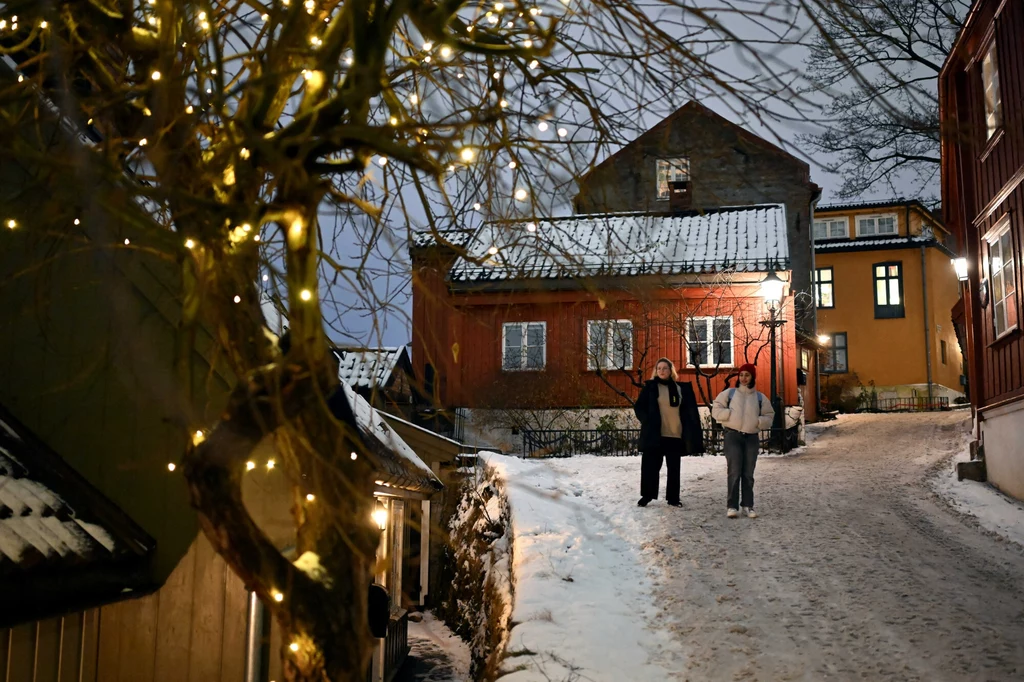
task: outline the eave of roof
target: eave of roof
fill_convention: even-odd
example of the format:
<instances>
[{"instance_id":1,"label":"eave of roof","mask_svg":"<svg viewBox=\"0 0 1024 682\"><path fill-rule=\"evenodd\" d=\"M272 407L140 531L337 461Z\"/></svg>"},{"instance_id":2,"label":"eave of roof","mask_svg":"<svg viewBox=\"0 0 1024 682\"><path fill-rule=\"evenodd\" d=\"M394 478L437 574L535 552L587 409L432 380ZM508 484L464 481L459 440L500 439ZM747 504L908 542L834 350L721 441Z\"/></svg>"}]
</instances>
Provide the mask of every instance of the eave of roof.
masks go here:
<instances>
[{"instance_id":1,"label":"eave of roof","mask_svg":"<svg viewBox=\"0 0 1024 682\"><path fill-rule=\"evenodd\" d=\"M947 247L933 237L913 236L911 237L896 237L869 239L844 239L816 242L814 246L815 253L833 253L900 249L915 248L922 246L937 248L951 257L955 257L954 253Z\"/></svg>"}]
</instances>

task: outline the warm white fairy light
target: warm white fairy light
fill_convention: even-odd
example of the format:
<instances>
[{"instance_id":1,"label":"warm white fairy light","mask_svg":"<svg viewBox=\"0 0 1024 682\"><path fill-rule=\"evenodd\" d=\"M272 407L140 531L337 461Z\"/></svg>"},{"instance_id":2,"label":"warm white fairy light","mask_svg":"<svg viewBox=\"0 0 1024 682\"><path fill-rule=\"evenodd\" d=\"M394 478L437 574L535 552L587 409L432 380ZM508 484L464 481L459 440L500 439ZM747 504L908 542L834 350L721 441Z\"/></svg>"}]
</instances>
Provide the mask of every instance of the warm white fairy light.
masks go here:
<instances>
[{"instance_id":1,"label":"warm white fairy light","mask_svg":"<svg viewBox=\"0 0 1024 682\"><path fill-rule=\"evenodd\" d=\"M289 646L289 647L292 652L297 652L299 649L299 644L296 642L292 642Z\"/></svg>"},{"instance_id":2,"label":"warm white fairy light","mask_svg":"<svg viewBox=\"0 0 1024 682\"><path fill-rule=\"evenodd\" d=\"M310 43L314 46L318 47L322 45L322 39L316 36L312 36L310 39Z\"/></svg>"},{"instance_id":3,"label":"warm white fairy light","mask_svg":"<svg viewBox=\"0 0 1024 682\"><path fill-rule=\"evenodd\" d=\"M77 226L80 225L80 219L76 218L75 220L74 218L73 224Z\"/></svg>"},{"instance_id":4,"label":"warm white fairy light","mask_svg":"<svg viewBox=\"0 0 1024 682\"><path fill-rule=\"evenodd\" d=\"M269 276L265 274L262 277L262 281L264 282L268 282L269 280Z\"/></svg>"},{"instance_id":5,"label":"warm white fairy light","mask_svg":"<svg viewBox=\"0 0 1024 682\"><path fill-rule=\"evenodd\" d=\"M503 3L496 3L494 6L495 11L499 12L503 11L505 7Z\"/></svg>"},{"instance_id":6,"label":"warm white fairy light","mask_svg":"<svg viewBox=\"0 0 1024 682\"><path fill-rule=\"evenodd\" d=\"M276 590L273 590L271 595L275 602L282 602L285 596L280 592Z\"/></svg>"},{"instance_id":7,"label":"warm white fairy light","mask_svg":"<svg viewBox=\"0 0 1024 682\"><path fill-rule=\"evenodd\" d=\"M311 502L315 501L315 495L311 493L306 494L306 501Z\"/></svg>"},{"instance_id":8,"label":"warm white fairy light","mask_svg":"<svg viewBox=\"0 0 1024 682\"><path fill-rule=\"evenodd\" d=\"M155 27L158 23L158 18L154 16L150 16L147 21L150 25Z\"/></svg>"},{"instance_id":9,"label":"warm white fairy light","mask_svg":"<svg viewBox=\"0 0 1024 682\"><path fill-rule=\"evenodd\" d=\"M40 22L39 27L41 29L46 29L48 26L48 22L44 20Z\"/></svg>"},{"instance_id":10,"label":"warm white fairy light","mask_svg":"<svg viewBox=\"0 0 1024 682\"><path fill-rule=\"evenodd\" d=\"M498 252L498 248L493 246L488 249L488 254L492 255L496 255Z\"/></svg>"},{"instance_id":11,"label":"warm white fairy light","mask_svg":"<svg viewBox=\"0 0 1024 682\"><path fill-rule=\"evenodd\" d=\"M130 240L129 238L125 238L123 243L124 243L125 246L130 245Z\"/></svg>"},{"instance_id":12,"label":"warm white fairy light","mask_svg":"<svg viewBox=\"0 0 1024 682\"><path fill-rule=\"evenodd\" d=\"M445 59L449 59L452 54L452 49L446 45L441 47L440 52L440 56Z\"/></svg>"},{"instance_id":13,"label":"warm white fairy light","mask_svg":"<svg viewBox=\"0 0 1024 682\"><path fill-rule=\"evenodd\" d=\"M501 72L499 71L495 71L493 74L493 78L496 80L500 79L501 77Z\"/></svg>"},{"instance_id":14,"label":"warm white fairy light","mask_svg":"<svg viewBox=\"0 0 1024 682\"><path fill-rule=\"evenodd\" d=\"M147 138L143 138L139 140L138 145L140 147L145 146L149 143Z\"/></svg>"},{"instance_id":15,"label":"warm white fairy light","mask_svg":"<svg viewBox=\"0 0 1024 682\"><path fill-rule=\"evenodd\" d=\"M354 58L350 56L345 59L346 66L347 65L351 66L354 62Z\"/></svg>"},{"instance_id":16,"label":"warm white fairy light","mask_svg":"<svg viewBox=\"0 0 1024 682\"><path fill-rule=\"evenodd\" d=\"M271 471L275 466L275 460L271 459L269 459L266 464L266 468Z\"/></svg>"},{"instance_id":17,"label":"warm white fairy light","mask_svg":"<svg viewBox=\"0 0 1024 682\"><path fill-rule=\"evenodd\" d=\"M538 129L543 132L547 131L549 127L548 123L544 121L542 121L538 123Z\"/></svg>"},{"instance_id":18,"label":"warm white fairy light","mask_svg":"<svg viewBox=\"0 0 1024 682\"><path fill-rule=\"evenodd\" d=\"M238 304L239 303L240 303L242 299L241 298L239 295L235 295L233 298L234 303Z\"/></svg>"},{"instance_id":19,"label":"warm white fairy light","mask_svg":"<svg viewBox=\"0 0 1024 682\"><path fill-rule=\"evenodd\" d=\"M471 147L464 147L460 152L460 157L463 161L470 162L474 160L476 154L475 150Z\"/></svg>"},{"instance_id":20,"label":"warm white fairy light","mask_svg":"<svg viewBox=\"0 0 1024 682\"><path fill-rule=\"evenodd\" d=\"M529 67L532 70L536 70L539 66L539 61L535 59L530 62Z\"/></svg>"},{"instance_id":21,"label":"warm white fairy light","mask_svg":"<svg viewBox=\"0 0 1024 682\"><path fill-rule=\"evenodd\" d=\"M523 41L523 46L526 48L532 48L533 46L533 42L531 39L527 39ZM531 68L535 68L535 67L531 65Z\"/></svg>"},{"instance_id":22,"label":"warm white fairy light","mask_svg":"<svg viewBox=\"0 0 1024 682\"><path fill-rule=\"evenodd\" d=\"M503 100L500 100L499 104L501 108L506 108L508 107L508 103L505 99L501 99Z\"/></svg>"},{"instance_id":23,"label":"warm white fairy light","mask_svg":"<svg viewBox=\"0 0 1024 682\"><path fill-rule=\"evenodd\" d=\"M517 163L514 161L510 161L508 165L509 170L510 169L514 169L517 167Z\"/></svg>"},{"instance_id":24,"label":"warm white fairy light","mask_svg":"<svg viewBox=\"0 0 1024 682\"><path fill-rule=\"evenodd\" d=\"M424 51L429 51L433 48L433 44L431 41L427 41L422 46Z\"/></svg>"},{"instance_id":25,"label":"warm white fairy light","mask_svg":"<svg viewBox=\"0 0 1024 682\"><path fill-rule=\"evenodd\" d=\"M300 293L300 299L304 301L309 301L312 297L311 291L307 289L303 289Z\"/></svg>"},{"instance_id":26,"label":"warm white fairy light","mask_svg":"<svg viewBox=\"0 0 1024 682\"><path fill-rule=\"evenodd\" d=\"M478 202L476 203L474 203L473 208L477 211L481 210L482 205Z\"/></svg>"},{"instance_id":27,"label":"warm white fairy light","mask_svg":"<svg viewBox=\"0 0 1024 682\"><path fill-rule=\"evenodd\" d=\"M261 20L264 22L266 22L270 19L269 14L265 13L261 15Z\"/></svg>"},{"instance_id":28,"label":"warm white fairy light","mask_svg":"<svg viewBox=\"0 0 1024 682\"><path fill-rule=\"evenodd\" d=\"M358 457L357 453L353 451L353 452L350 453L350 457L352 460L356 460Z\"/></svg>"},{"instance_id":29,"label":"warm white fairy light","mask_svg":"<svg viewBox=\"0 0 1024 682\"><path fill-rule=\"evenodd\" d=\"M315 0L306 0L304 6L309 14L312 14L315 9L316 5Z\"/></svg>"},{"instance_id":30,"label":"warm white fairy light","mask_svg":"<svg viewBox=\"0 0 1024 682\"><path fill-rule=\"evenodd\" d=\"M7 227L12 230L17 228L17 221L13 219L9 219L6 223Z\"/></svg>"},{"instance_id":31,"label":"warm white fairy light","mask_svg":"<svg viewBox=\"0 0 1024 682\"><path fill-rule=\"evenodd\" d=\"M159 81L161 79L162 75L160 71L158 70L154 70L151 74L151 79L155 81Z\"/></svg>"},{"instance_id":32,"label":"warm white fairy light","mask_svg":"<svg viewBox=\"0 0 1024 682\"><path fill-rule=\"evenodd\" d=\"M176 463L171 462L167 464L167 470L171 472L175 471L176 467Z\"/></svg>"},{"instance_id":33,"label":"warm white fairy light","mask_svg":"<svg viewBox=\"0 0 1024 682\"><path fill-rule=\"evenodd\" d=\"M246 469L249 471L254 470L256 467L256 463L253 461L247 461L246 465Z\"/></svg>"},{"instance_id":34,"label":"warm white fairy light","mask_svg":"<svg viewBox=\"0 0 1024 682\"><path fill-rule=\"evenodd\" d=\"M567 128L562 127L557 130L559 137L566 137L568 134Z\"/></svg>"},{"instance_id":35,"label":"warm white fairy light","mask_svg":"<svg viewBox=\"0 0 1024 682\"><path fill-rule=\"evenodd\" d=\"M532 7L530 10L530 14L533 16L537 16L542 13L542 10L536 7Z\"/></svg>"},{"instance_id":36,"label":"warm white fairy light","mask_svg":"<svg viewBox=\"0 0 1024 682\"><path fill-rule=\"evenodd\" d=\"M152 111L147 107L143 107L143 112L144 116L149 117L153 116L152 115Z\"/></svg>"},{"instance_id":37,"label":"warm white fairy light","mask_svg":"<svg viewBox=\"0 0 1024 682\"><path fill-rule=\"evenodd\" d=\"M391 116L389 120L390 125L395 126L397 126L399 122L398 118L394 116Z\"/></svg>"},{"instance_id":38,"label":"warm white fairy light","mask_svg":"<svg viewBox=\"0 0 1024 682\"><path fill-rule=\"evenodd\" d=\"M498 17L495 15L488 13L487 18L489 23L494 24L498 23Z\"/></svg>"},{"instance_id":39,"label":"warm white fairy light","mask_svg":"<svg viewBox=\"0 0 1024 682\"><path fill-rule=\"evenodd\" d=\"M530 232L535 232L537 229L536 223L530 222L526 224L526 229Z\"/></svg>"},{"instance_id":40,"label":"warm white fairy light","mask_svg":"<svg viewBox=\"0 0 1024 682\"><path fill-rule=\"evenodd\" d=\"M17 80L20 83L24 82L24 76L20 74L19 75Z\"/></svg>"},{"instance_id":41,"label":"warm white fairy light","mask_svg":"<svg viewBox=\"0 0 1024 682\"><path fill-rule=\"evenodd\" d=\"M253 240L254 242L258 242L261 241L261 238L259 234L255 235L254 234Z\"/></svg>"},{"instance_id":42,"label":"warm white fairy light","mask_svg":"<svg viewBox=\"0 0 1024 682\"><path fill-rule=\"evenodd\" d=\"M522 201L526 200L528 194L525 189L520 188L515 191L514 196L516 200Z\"/></svg>"},{"instance_id":43,"label":"warm white fairy light","mask_svg":"<svg viewBox=\"0 0 1024 682\"><path fill-rule=\"evenodd\" d=\"M428 55L424 57L423 62L426 63L430 63L431 61L431 57L432 56Z\"/></svg>"},{"instance_id":44,"label":"warm white fairy light","mask_svg":"<svg viewBox=\"0 0 1024 682\"><path fill-rule=\"evenodd\" d=\"M417 94L414 93L409 96L409 100L411 104L415 105L418 103L419 99Z\"/></svg>"},{"instance_id":45,"label":"warm white fairy light","mask_svg":"<svg viewBox=\"0 0 1024 682\"><path fill-rule=\"evenodd\" d=\"M193 106L192 105L188 105L185 109L185 113L188 114L192 114L194 110Z\"/></svg>"},{"instance_id":46,"label":"warm white fairy light","mask_svg":"<svg viewBox=\"0 0 1024 682\"><path fill-rule=\"evenodd\" d=\"M382 167L386 166L388 162L388 158L384 156L380 156L377 160L377 163Z\"/></svg>"},{"instance_id":47,"label":"warm white fairy light","mask_svg":"<svg viewBox=\"0 0 1024 682\"><path fill-rule=\"evenodd\" d=\"M244 160L250 159L250 152L248 148L242 147L239 152L239 157Z\"/></svg>"},{"instance_id":48,"label":"warm white fairy light","mask_svg":"<svg viewBox=\"0 0 1024 682\"><path fill-rule=\"evenodd\" d=\"M194 240L190 238L184 242L185 247L189 249L190 249L194 248L195 244Z\"/></svg>"},{"instance_id":49,"label":"warm white fairy light","mask_svg":"<svg viewBox=\"0 0 1024 682\"><path fill-rule=\"evenodd\" d=\"M3 19L0 19L0 30L1 30L5 29L7 25L7 21Z\"/></svg>"}]
</instances>

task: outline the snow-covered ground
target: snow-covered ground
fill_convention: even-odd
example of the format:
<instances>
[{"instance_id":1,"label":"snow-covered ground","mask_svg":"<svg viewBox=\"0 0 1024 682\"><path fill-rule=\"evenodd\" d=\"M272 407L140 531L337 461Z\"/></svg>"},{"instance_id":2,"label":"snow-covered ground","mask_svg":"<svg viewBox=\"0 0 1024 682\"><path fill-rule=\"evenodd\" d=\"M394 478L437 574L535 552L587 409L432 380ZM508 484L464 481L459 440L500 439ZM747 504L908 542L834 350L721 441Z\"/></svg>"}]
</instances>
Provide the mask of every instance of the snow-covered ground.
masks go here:
<instances>
[{"instance_id":1,"label":"snow-covered ground","mask_svg":"<svg viewBox=\"0 0 1024 682\"><path fill-rule=\"evenodd\" d=\"M1024 504L1005 495L990 484L967 480L957 481L956 462L970 460L969 444L970 432L965 428L958 442L959 452L951 458L945 461L931 480L933 488L944 500L960 513L977 520L981 527L1002 537L1024 547Z\"/></svg>"},{"instance_id":2,"label":"snow-covered ground","mask_svg":"<svg viewBox=\"0 0 1024 682\"><path fill-rule=\"evenodd\" d=\"M470 662L470 651L468 645L448 629L444 623L428 611L423 613L421 621L410 620L408 630L410 649L409 655L396 677L396 682L473 682L469 676Z\"/></svg>"},{"instance_id":3,"label":"snow-covered ground","mask_svg":"<svg viewBox=\"0 0 1024 682\"><path fill-rule=\"evenodd\" d=\"M856 415L810 429L810 444L790 457L763 458L757 469L758 519L725 519L725 458L711 457L683 459L683 509L668 507L662 499L638 509L639 458L582 457L556 460L523 460L495 455L489 458L506 476L513 514L516 593L510 649L519 653L505 663L523 667L503 681L787 680L862 679L895 681L1021 679L1024 671L1024 550L983 533L936 499L928 484L929 472L960 451L965 416L947 413L930 415Z\"/></svg>"}]
</instances>

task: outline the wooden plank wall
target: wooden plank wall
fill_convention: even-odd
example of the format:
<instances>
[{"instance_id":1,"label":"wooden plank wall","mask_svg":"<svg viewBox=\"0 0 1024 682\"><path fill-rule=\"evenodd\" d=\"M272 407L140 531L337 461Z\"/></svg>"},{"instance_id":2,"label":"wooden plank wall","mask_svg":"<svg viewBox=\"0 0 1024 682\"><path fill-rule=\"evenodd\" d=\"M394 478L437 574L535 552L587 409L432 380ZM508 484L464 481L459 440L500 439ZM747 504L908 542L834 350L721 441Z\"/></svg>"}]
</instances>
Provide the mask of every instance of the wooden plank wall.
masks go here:
<instances>
[{"instance_id":1,"label":"wooden plank wall","mask_svg":"<svg viewBox=\"0 0 1024 682\"><path fill-rule=\"evenodd\" d=\"M84 612L27 624L0 632L0 682L212 682L242 682L244 674L247 592L239 579L229 570L203 535L199 535L162 589L153 594Z\"/></svg>"}]
</instances>

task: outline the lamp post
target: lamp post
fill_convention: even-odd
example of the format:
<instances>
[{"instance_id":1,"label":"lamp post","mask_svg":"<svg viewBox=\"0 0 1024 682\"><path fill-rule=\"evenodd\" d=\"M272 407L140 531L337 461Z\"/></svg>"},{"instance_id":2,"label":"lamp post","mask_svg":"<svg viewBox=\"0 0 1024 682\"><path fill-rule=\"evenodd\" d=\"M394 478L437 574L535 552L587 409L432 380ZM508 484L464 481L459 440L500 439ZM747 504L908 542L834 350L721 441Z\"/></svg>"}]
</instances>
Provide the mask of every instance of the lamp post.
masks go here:
<instances>
[{"instance_id":1,"label":"lamp post","mask_svg":"<svg viewBox=\"0 0 1024 682\"><path fill-rule=\"evenodd\" d=\"M768 320L763 320L759 323L769 329L770 358L770 401L774 411L772 431L772 441L780 435L782 419L777 383L777 368L776 329L782 326L786 323L784 319L779 319L785 284L778 276L776 272L771 271L760 285L761 294L764 299L770 315ZM781 452L781 441L778 445Z\"/></svg>"}]
</instances>

